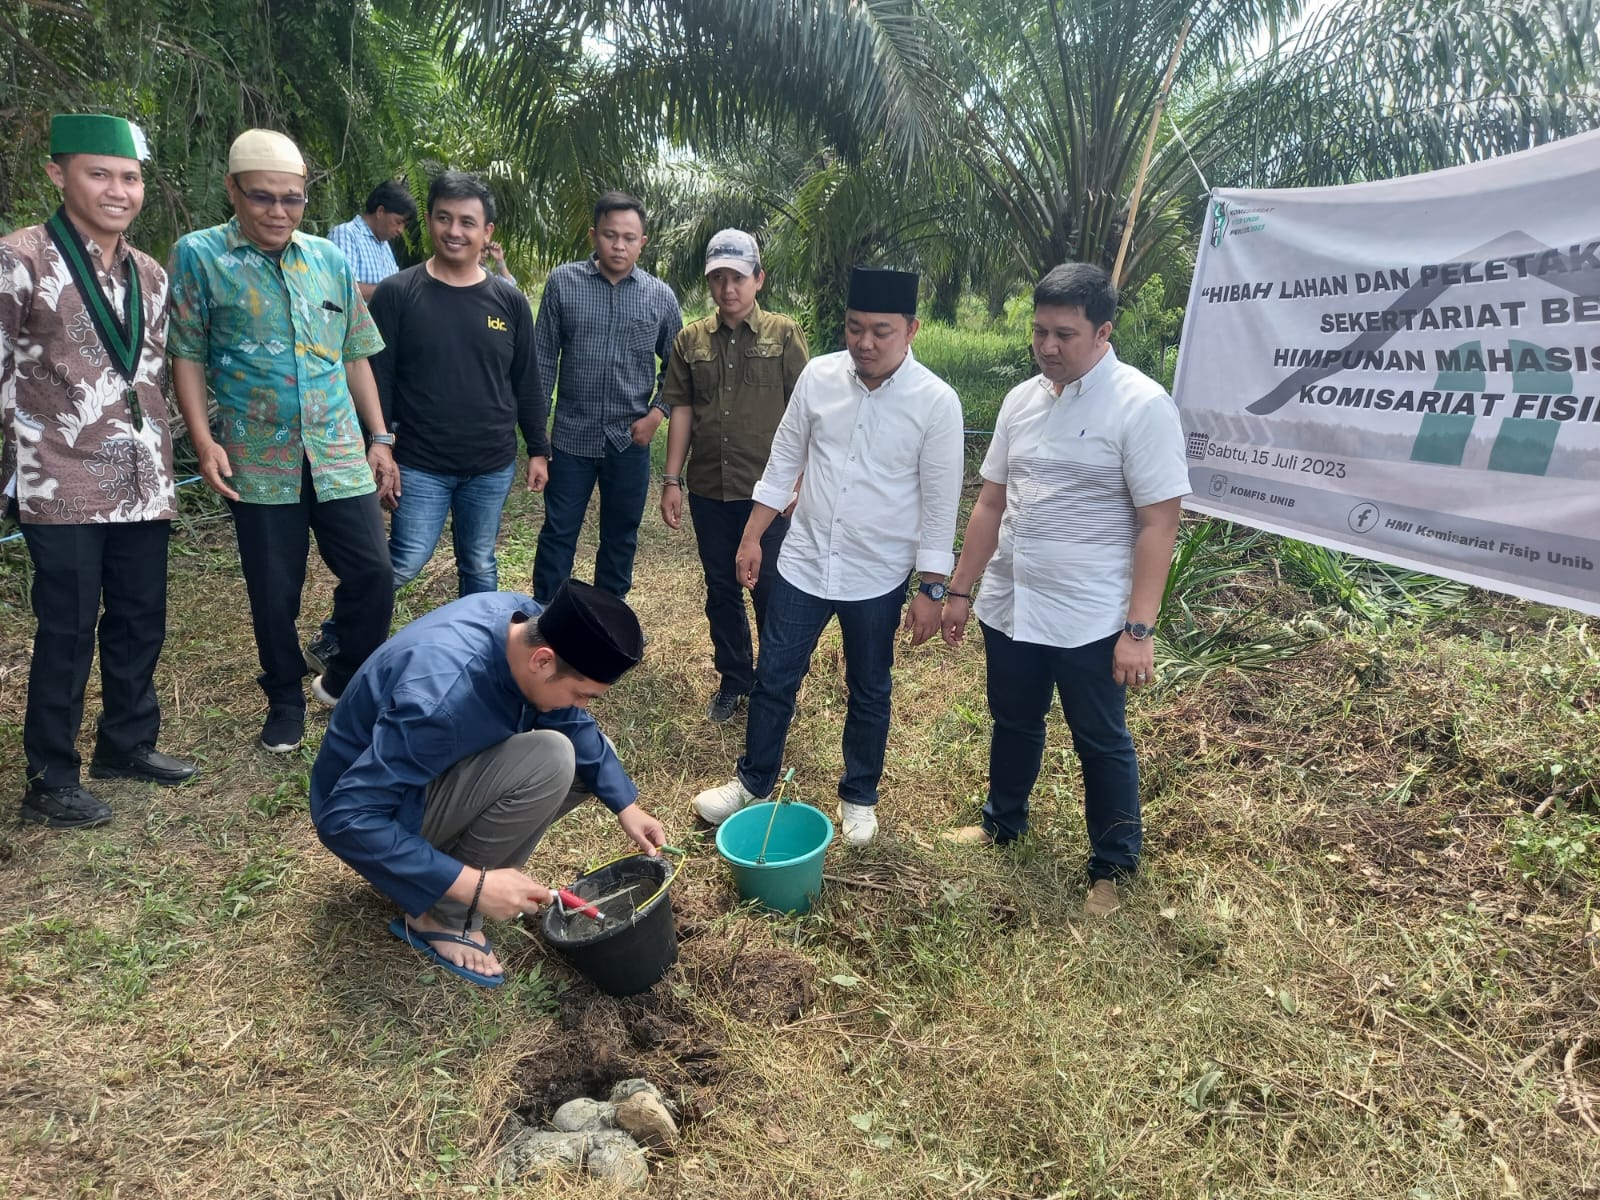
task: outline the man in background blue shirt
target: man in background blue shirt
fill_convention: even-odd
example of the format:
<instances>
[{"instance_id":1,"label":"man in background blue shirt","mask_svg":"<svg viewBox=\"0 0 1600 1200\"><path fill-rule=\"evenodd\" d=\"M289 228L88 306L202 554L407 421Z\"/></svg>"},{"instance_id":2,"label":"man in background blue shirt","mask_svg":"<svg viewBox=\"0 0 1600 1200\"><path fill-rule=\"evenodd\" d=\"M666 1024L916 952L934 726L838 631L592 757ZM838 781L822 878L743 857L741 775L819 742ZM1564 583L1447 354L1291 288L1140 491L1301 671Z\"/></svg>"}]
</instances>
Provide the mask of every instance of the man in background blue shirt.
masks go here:
<instances>
[{"instance_id":1,"label":"man in background blue shirt","mask_svg":"<svg viewBox=\"0 0 1600 1200\"><path fill-rule=\"evenodd\" d=\"M379 184L367 197L365 212L330 230L328 237L343 253L350 265L362 298L370 301L378 284L399 270L390 242L402 234L417 213L416 203L403 183L391 180Z\"/></svg>"},{"instance_id":2,"label":"man in background blue shirt","mask_svg":"<svg viewBox=\"0 0 1600 1200\"><path fill-rule=\"evenodd\" d=\"M550 824L591 794L607 806L632 842L652 856L666 839L662 824L637 804L637 789L586 706L640 660L644 640L636 617L622 600L575 580L561 589L546 608L517 593L477 593L447 604L402 629L367 660L334 708L311 776L311 814L323 844L407 913L390 923L391 932L447 969L485 987L501 983L504 972L481 928L485 916L505 920L549 902L553 894L521 870Z\"/></svg>"},{"instance_id":3,"label":"man in background blue shirt","mask_svg":"<svg viewBox=\"0 0 1600 1200\"><path fill-rule=\"evenodd\" d=\"M534 339L541 400L556 391L544 524L539 535L533 574L533 596L544 604L571 573L577 541L591 496L598 484L600 537L593 583L620 598L630 589L638 529L649 492L651 440L667 412L660 390L672 346L683 322L672 288L636 266L647 239L644 204L624 192L607 192L598 199L589 235L596 251L589 259L559 266L547 278L535 324Z\"/></svg>"}]
</instances>

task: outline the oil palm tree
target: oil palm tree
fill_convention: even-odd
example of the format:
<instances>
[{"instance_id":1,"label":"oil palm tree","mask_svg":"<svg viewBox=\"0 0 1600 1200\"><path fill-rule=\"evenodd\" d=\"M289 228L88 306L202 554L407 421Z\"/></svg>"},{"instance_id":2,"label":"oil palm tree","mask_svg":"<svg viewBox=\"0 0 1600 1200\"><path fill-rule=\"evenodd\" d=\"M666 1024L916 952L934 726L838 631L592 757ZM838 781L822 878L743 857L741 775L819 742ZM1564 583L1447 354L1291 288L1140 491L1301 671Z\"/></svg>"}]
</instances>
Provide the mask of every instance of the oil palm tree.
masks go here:
<instances>
[{"instance_id":1,"label":"oil palm tree","mask_svg":"<svg viewBox=\"0 0 1600 1200\"><path fill-rule=\"evenodd\" d=\"M814 347L829 348L839 342L849 270L858 263L915 267L931 273L971 274L987 231L981 227L976 192L956 178L930 179L912 201L901 180L880 157L850 164L833 148L819 148L798 129L762 129L737 145L725 145L693 157L671 156L647 176L643 188L652 201L656 271L685 296L700 287L704 248L713 231L726 226L741 227L759 238L768 275L766 295L802 314Z\"/></svg>"},{"instance_id":2,"label":"oil palm tree","mask_svg":"<svg viewBox=\"0 0 1600 1200\"><path fill-rule=\"evenodd\" d=\"M611 0L592 0L585 18L609 38L598 97L628 98L624 114L636 136L712 146L765 124L789 121L848 162L887 162L906 195L920 195L937 160L952 157L1004 222L1007 243L995 253L1018 258L1033 273L1070 257L1110 263L1126 221L1142 143L1159 99L1166 65L1181 38L1172 112L1160 131L1132 238L1129 275L1137 282L1191 225L1206 180L1218 184L1329 182L1445 165L1592 127L1600 110L1593 85L1597 50L1593 0L1340 0L1300 28L1303 0ZM525 6L547 13L553 0L414 0L481 37ZM528 121L507 132L521 146L537 142L543 127ZM490 76L518 69L491 61Z\"/></svg>"},{"instance_id":3,"label":"oil palm tree","mask_svg":"<svg viewBox=\"0 0 1600 1200\"><path fill-rule=\"evenodd\" d=\"M1421 3L1387 0L1371 9L1349 2L1327 9L1236 79L1234 107L1237 134L1218 158L1234 177L1225 181L1234 186L1313 186L1399 176L1513 152L1594 127L1600 118L1600 11L1592 0L1477 0L1471 4L1434 0Z\"/></svg>"}]
</instances>

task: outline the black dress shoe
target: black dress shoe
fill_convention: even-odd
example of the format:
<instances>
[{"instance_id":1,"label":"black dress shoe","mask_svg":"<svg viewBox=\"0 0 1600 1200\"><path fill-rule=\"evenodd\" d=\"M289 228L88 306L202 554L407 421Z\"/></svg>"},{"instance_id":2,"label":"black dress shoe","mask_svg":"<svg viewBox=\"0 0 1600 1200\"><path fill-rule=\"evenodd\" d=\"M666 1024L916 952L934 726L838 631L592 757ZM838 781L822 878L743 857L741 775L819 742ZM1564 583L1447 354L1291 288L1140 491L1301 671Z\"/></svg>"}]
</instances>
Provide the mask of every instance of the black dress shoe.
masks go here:
<instances>
[{"instance_id":1,"label":"black dress shoe","mask_svg":"<svg viewBox=\"0 0 1600 1200\"><path fill-rule=\"evenodd\" d=\"M85 828L106 824L111 820L112 810L108 805L80 785L76 784L64 787L50 788L30 785L21 802L20 815L23 822L42 824L57 829Z\"/></svg>"},{"instance_id":2,"label":"black dress shoe","mask_svg":"<svg viewBox=\"0 0 1600 1200\"><path fill-rule=\"evenodd\" d=\"M134 778L171 786L183 783L199 774L199 768L193 764L162 753L149 744L140 746L126 756L115 755L97 750L90 763L89 774L95 778Z\"/></svg>"}]
</instances>

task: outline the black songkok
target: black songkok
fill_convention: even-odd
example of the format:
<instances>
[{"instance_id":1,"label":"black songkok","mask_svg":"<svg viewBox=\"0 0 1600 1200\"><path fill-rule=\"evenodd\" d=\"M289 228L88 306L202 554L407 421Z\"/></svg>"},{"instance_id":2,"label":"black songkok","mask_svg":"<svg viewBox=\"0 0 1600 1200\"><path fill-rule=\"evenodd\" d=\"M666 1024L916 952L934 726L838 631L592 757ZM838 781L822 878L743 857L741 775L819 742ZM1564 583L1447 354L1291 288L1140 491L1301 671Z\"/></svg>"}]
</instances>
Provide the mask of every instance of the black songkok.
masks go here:
<instances>
[{"instance_id":1,"label":"black songkok","mask_svg":"<svg viewBox=\"0 0 1600 1200\"><path fill-rule=\"evenodd\" d=\"M846 307L851 310L867 313L895 313L912 315L916 314L919 279L918 273L856 266L852 270Z\"/></svg>"},{"instance_id":2,"label":"black songkok","mask_svg":"<svg viewBox=\"0 0 1600 1200\"><path fill-rule=\"evenodd\" d=\"M579 580L570 579L563 584L550 603L537 618L537 628L546 643L566 663L581 674L600 683L612 684L641 660L644 647L643 634L636 615L622 599Z\"/></svg>"}]
</instances>

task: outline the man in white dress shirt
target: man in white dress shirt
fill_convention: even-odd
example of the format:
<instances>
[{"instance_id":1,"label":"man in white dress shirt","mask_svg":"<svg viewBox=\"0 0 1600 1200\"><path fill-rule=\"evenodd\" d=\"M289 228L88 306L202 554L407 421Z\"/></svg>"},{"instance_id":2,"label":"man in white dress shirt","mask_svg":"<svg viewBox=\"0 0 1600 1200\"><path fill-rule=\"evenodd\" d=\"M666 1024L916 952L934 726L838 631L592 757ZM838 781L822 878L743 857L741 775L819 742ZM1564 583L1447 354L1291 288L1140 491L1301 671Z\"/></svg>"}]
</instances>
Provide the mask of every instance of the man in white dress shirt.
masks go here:
<instances>
[{"instance_id":1,"label":"man in white dress shirt","mask_svg":"<svg viewBox=\"0 0 1600 1200\"><path fill-rule=\"evenodd\" d=\"M1116 884L1137 869L1142 840L1137 758L1125 721L1126 691L1145 686L1154 675L1152 639L1178 528L1181 499L1189 490L1181 427L1174 403L1161 385L1118 359L1109 342L1118 294L1105 270L1085 263L1051 269L1034 289L1033 354L1042 373L1013 389L1004 401L982 469L982 490L968 521L960 560L950 581L942 621L945 641L958 643L969 619L974 585L984 576L976 607L986 651L988 703L993 721L989 790L980 823L944 835L957 843L985 845L1012 842L1027 829L1028 799L1041 767L1046 717L1057 692L1082 766L1089 847L1087 914L1108 915L1119 906Z\"/></svg>"},{"instance_id":2,"label":"man in white dress shirt","mask_svg":"<svg viewBox=\"0 0 1600 1200\"><path fill-rule=\"evenodd\" d=\"M849 703L842 740L844 771L838 786L843 837L853 846L870 844L877 831L876 807L890 721L891 667L911 570L920 571L920 584L902 623L916 646L938 632L946 577L955 559L952 550L963 468L962 411L955 390L915 360L910 347L916 331L917 274L855 268L847 301L845 351L814 358L800 375L776 435L738 551L736 569L745 588L759 579L762 533L800 492L778 562L778 575L768 606L748 715L745 752L730 783L700 793L692 803L700 817L715 825L748 804L768 798L777 779L798 691L819 636L831 617L838 617L843 642Z\"/></svg>"}]
</instances>

